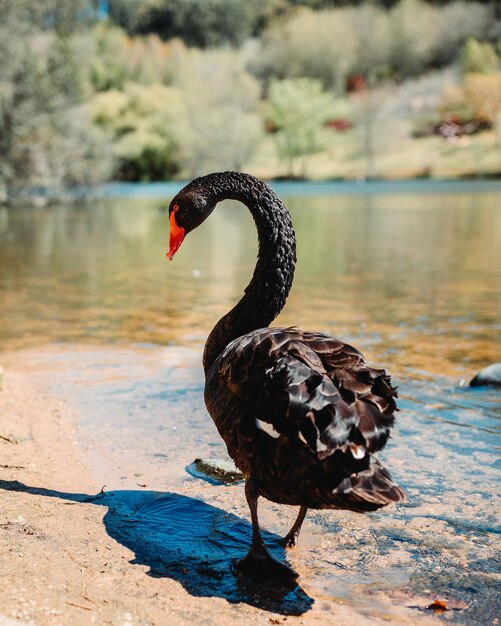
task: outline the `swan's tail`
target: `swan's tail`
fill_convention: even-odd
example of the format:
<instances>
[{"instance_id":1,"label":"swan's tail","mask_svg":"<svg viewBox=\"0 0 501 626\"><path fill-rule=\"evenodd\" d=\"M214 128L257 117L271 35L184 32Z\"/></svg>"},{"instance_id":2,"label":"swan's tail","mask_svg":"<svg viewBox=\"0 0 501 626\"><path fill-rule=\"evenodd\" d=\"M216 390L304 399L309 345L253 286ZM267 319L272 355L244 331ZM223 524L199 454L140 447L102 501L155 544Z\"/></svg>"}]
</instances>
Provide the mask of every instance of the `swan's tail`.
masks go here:
<instances>
[{"instance_id":1,"label":"swan's tail","mask_svg":"<svg viewBox=\"0 0 501 626\"><path fill-rule=\"evenodd\" d=\"M344 479L332 492L333 500L336 508L348 509L357 512L365 512L374 511L386 505L404 501L405 495L401 488L393 481L389 473L376 457L371 455L370 461L367 468L357 473L352 474Z\"/></svg>"}]
</instances>

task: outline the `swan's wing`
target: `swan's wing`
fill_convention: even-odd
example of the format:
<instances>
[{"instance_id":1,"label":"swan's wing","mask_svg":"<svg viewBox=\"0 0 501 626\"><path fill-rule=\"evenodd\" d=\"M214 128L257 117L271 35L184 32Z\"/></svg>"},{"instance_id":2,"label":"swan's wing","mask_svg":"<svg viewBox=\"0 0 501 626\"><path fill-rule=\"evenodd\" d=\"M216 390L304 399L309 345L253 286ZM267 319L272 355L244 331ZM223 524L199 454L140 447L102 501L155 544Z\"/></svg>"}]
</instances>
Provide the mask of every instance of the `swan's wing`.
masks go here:
<instances>
[{"instance_id":1,"label":"swan's wing","mask_svg":"<svg viewBox=\"0 0 501 626\"><path fill-rule=\"evenodd\" d=\"M322 460L340 452L349 461L364 459L367 452L372 452L384 447L394 419L392 413L394 392L384 371L369 369L359 351L335 339L324 335L303 332L296 329L283 329L269 328L252 332L231 342L218 360L218 373L230 392L251 405L259 427L273 437L284 435L298 439L307 446Z\"/></svg>"},{"instance_id":2,"label":"swan's wing","mask_svg":"<svg viewBox=\"0 0 501 626\"><path fill-rule=\"evenodd\" d=\"M396 405L397 389L392 386L390 377L384 369L379 369L368 366L362 354L356 348L322 333L303 332L304 341L315 353L321 361L329 377L333 382L344 400L356 413L358 417L357 427L364 439L369 451L373 452L383 448L389 436L391 428L394 422L394 412L398 410Z\"/></svg>"}]
</instances>

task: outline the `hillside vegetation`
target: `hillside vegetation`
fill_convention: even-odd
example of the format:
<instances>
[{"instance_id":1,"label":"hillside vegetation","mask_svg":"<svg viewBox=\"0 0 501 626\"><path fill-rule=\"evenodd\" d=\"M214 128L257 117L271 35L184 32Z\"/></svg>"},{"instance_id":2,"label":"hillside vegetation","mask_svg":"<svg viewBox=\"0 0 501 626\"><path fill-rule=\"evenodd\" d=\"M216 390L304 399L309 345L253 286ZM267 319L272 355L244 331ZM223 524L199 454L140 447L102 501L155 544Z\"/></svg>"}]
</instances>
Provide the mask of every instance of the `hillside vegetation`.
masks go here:
<instances>
[{"instance_id":1,"label":"hillside vegetation","mask_svg":"<svg viewBox=\"0 0 501 626\"><path fill-rule=\"evenodd\" d=\"M6 198L38 186L54 198L75 187L83 192L106 180L150 181L189 177L213 170L244 168L264 177L342 178L500 175L501 167L501 22L497 3L461 1L428 3L421 0L374 2L338 2L322 0L111 0L107 3L90 0L0 0L0 195Z\"/></svg>"}]
</instances>

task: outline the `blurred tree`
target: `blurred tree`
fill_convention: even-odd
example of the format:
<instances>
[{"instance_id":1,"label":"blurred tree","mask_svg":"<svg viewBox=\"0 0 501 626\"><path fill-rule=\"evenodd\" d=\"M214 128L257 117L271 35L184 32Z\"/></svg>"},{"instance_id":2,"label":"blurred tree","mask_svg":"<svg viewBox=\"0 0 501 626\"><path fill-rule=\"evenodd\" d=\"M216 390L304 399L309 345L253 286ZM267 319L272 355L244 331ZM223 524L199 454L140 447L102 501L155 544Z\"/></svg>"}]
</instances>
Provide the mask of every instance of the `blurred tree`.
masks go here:
<instances>
[{"instance_id":1,"label":"blurred tree","mask_svg":"<svg viewBox=\"0 0 501 626\"><path fill-rule=\"evenodd\" d=\"M25 6L27 10L27 16L31 23L42 29L54 31L61 36L68 36L78 29L85 28L94 23L98 20L98 16L99 0L19 0L19 4Z\"/></svg>"},{"instance_id":2,"label":"blurred tree","mask_svg":"<svg viewBox=\"0 0 501 626\"><path fill-rule=\"evenodd\" d=\"M261 13L264 0L197 0L158 0L148 2L148 8L145 8L140 22L136 27L139 33L157 33L163 38L182 37L188 45L200 47L213 47L225 44L238 45L253 32L255 23Z\"/></svg>"},{"instance_id":3,"label":"blurred tree","mask_svg":"<svg viewBox=\"0 0 501 626\"><path fill-rule=\"evenodd\" d=\"M391 11L384 10L375 3L366 2L359 5L315 12L303 6L270 23L269 28L264 32L251 64L253 72L262 79L308 76L321 79L326 87L332 88L341 93L349 76L360 75L370 84L390 78L404 79L456 60L459 50L469 36L486 37L492 27L492 11L490 5L456 0L442 9L422 0L400 0Z\"/></svg>"},{"instance_id":4,"label":"blurred tree","mask_svg":"<svg viewBox=\"0 0 501 626\"><path fill-rule=\"evenodd\" d=\"M488 42L482 43L473 38L469 38L464 47L461 56L461 65L464 73L475 73L486 74L494 72L498 69L500 62L493 45L489 44Z\"/></svg>"},{"instance_id":5,"label":"blurred tree","mask_svg":"<svg viewBox=\"0 0 501 626\"><path fill-rule=\"evenodd\" d=\"M145 14L150 8L150 3L143 0L108 0L108 9L110 20L115 24L125 29L129 33L135 33Z\"/></svg>"},{"instance_id":6,"label":"blurred tree","mask_svg":"<svg viewBox=\"0 0 501 626\"><path fill-rule=\"evenodd\" d=\"M187 128L179 136L180 155L185 173L190 176L200 175L209 171L225 169L240 170L252 157L262 137L262 124L258 111L260 96L260 87L256 80L244 69L242 57L235 50L192 51L185 57L179 67L175 80L184 93L188 115Z\"/></svg>"},{"instance_id":7,"label":"blurred tree","mask_svg":"<svg viewBox=\"0 0 501 626\"><path fill-rule=\"evenodd\" d=\"M104 24L99 24L93 29L92 33L94 48L94 54L90 62L90 80L93 87L96 91L105 91L111 89L119 89L123 87L127 78L127 71L125 63L126 51L126 35L121 29Z\"/></svg>"},{"instance_id":8,"label":"blurred tree","mask_svg":"<svg viewBox=\"0 0 501 626\"><path fill-rule=\"evenodd\" d=\"M345 12L347 19L351 22L355 48L353 56L353 62L349 70L351 74L364 77L366 84L372 85L390 74L391 37L390 33L391 25L386 12L373 4L364 3L361 7Z\"/></svg>"},{"instance_id":9,"label":"blurred tree","mask_svg":"<svg viewBox=\"0 0 501 626\"><path fill-rule=\"evenodd\" d=\"M493 3L482 3L462 0L455 0L440 8L436 7L436 14L439 27L438 37L434 47L433 60L433 65L445 65L456 61L461 48L470 37L483 39L487 37L492 30L492 25L494 21L493 10Z\"/></svg>"},{"instance_id":10,"label":"blurred tree","mask_svg":"<svg viewBox=\"0 0 501 626\"><path fill-rule=\"evenodd\" d=\"M157 35L149 35L145 37L127 38L123 57L128 79L135 82L146 84L163 83L168 84L172 82L180 56L184 55L186 50L183 40L173 40L164 43Z\"/></svg>"},{"instance_id":11,"label":"blurred tree","mask_svg":"<svg viewBox=\"0 0 501 626\"><path fill-rule=\"evenodd\" d=\"M464 82L464 89L465 99L473 111L474 116L487 122L493 126L500 122L499 118L501 114L501 71L489 74L466 74Z\"/></svg>"},{"instance_id":12,"label":"blurred tree","mask_svg":"<svg viewBox=\"0 0 501 626\"><path fill-rule=\"evenodd\" d=\"M391 61L392 66L400 77L413 76L419 74L431 63L435 46L438 39L439 27L436 11L433 7L422 0L402 0L391 10L391 30L390 35L392 44Z\"/></svg>"},{"instance_id":13,"label":"blurred tree","mask_svg":"<svg viewBox=\"0 0 501 626\"><path fill-rule=\"evenodd\" d=\"M63 36L57 34L50 48L47 60L47 78L49 82L49 87L56 100L66 100L70 102L76 102L83 96L83 90L82 79L79 65L76 61L69 39Z\"/></svg>"},{"instance_id":14,"label":"blurred tree","mask_svg":"<svg viewBox=\"0 0 501 626\"><path fill-rule=\"evenodd\" d=\"M87 107L83 105L60 111L48 124L38 125L26 138L26 150L30 158L31 169L28 181L32 184L43 187L47 196L54 200L71 196L80 198L92 193L96 186L109 179L112 173L112 157L108 137L97 128L90 124Z\"/></svg>"},{"instance_id":15,"label":"blurred tree","mask_svg":"<svg viewBox=\"0 0 501 626\"><path fill-rule=\"evenodd\" d=\"M128 180L162 180L170 178L180 170L180 152L178 138L187 133L187 115L183 95L178 89L157 84L150 86L127 83L124 92L112 90L96 95L91 104L93 120L102 128L113 134L113 151L115 158L115 177Z\"/></svg>"},{"instance_id":16,"label":"blurred tree","mask_svg":"<svg viewBox=\"0 0 501 626\"><path fill-rule=\"evenodd\" d=\"M287 19L281 20L264 33L260 44L249 66L257 75L267 81L273 78L306 77L320 79L325 87L332 88L340 94L344 92L346 80L355 65L356 57L356 26L350 15L344 10L339 10L316 13L303 7Z\"/></svg>"},{"instance_id":17,"label":"blurred tree","mask_svg":"<svg viewBox=\"0 0 501 626\"><path fill-rule=\"evenodd\" d=\"M102 180L108 176L106 142L99 132L90 127L85 111L80 104L81 86L76 62L66 35L41 34L33 25L33 3L22 0L18 2L4 2L0 7L0 50L3 62L0 66L0 182L10 191L29 185L44 185L55 195L65 194L68 186Z\"/></svg>"},{"instance_id":18,"label":"blurred tree","mask_svg":"<svg viewBox=\"0 0 501 626\"><path fill-rule=\"evenodd\" d=\"M385 87L370 88L366 86L351 94L351 101L353 108L353 117L357 134L360 142L361 152L365 161L365 179L375 179L378 173L377 164L377 156L381 153L383 143L387 145L393 140L403 143L407 131L402 128L395 110L395 106L398 96L390 97L390 89Z\"/></svg>"},{"instance_id":19,"label":"blurred tree","mask_svg":"<svg viewBox=\"0 0 501 626\"><path fill-rule=\"evenodd\" d=\"M307 78L297 78L271 82L268 95L268 117L275 130L275 137L279 158L287 163L287 175L293 177L295 173L295 162L301 157L301 175L305 176L306 162L306 156L318 151L323 147L324 125L331 115L334 105L331 95L324 91L320 81Z\"/></svg>"}]
</instances>

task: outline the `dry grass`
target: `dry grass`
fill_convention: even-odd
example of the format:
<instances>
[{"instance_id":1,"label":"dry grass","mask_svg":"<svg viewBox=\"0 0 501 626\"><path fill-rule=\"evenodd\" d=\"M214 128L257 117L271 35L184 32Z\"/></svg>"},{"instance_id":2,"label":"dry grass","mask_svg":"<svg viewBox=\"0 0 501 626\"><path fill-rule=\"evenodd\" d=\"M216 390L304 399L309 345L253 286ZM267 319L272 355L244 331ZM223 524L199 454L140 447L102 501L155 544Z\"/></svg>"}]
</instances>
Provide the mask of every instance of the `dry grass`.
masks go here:
<instances>
[{"instance_id":1,"label":"dry grass","mask_svg":"<svg viewBox=\"0 0 501 626\"><path fill-rule=\"evenodd\" d=\"M501 146L496 144L496 136L494 131L487 131L459 139L454 144L436 136L417 139L390 137L386 143L384 137L378 138L375 159L377 176L386 179L399 179L423 177L438 178L452 178L494 176L501 177ZM306 160L305 172L307 177L313 179L357 179L366 177L367 160L361 149L361 143L358 134L354 130L344 133L329 133L327 148L322 152L309 156ZM278 161L272 137L268 137L263 143L255 159L245 167L259 177L274 178L286 176L285 166ZM297 172L301 169L299 163Z\"/></svg>"}]
</instances>

